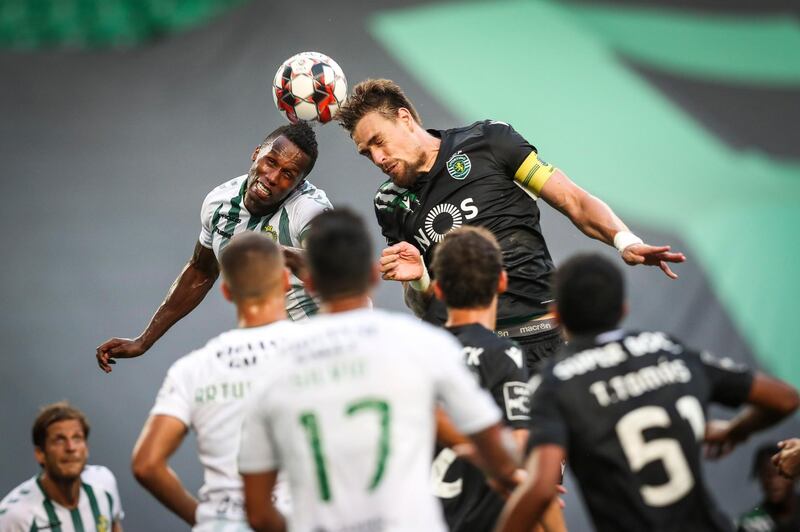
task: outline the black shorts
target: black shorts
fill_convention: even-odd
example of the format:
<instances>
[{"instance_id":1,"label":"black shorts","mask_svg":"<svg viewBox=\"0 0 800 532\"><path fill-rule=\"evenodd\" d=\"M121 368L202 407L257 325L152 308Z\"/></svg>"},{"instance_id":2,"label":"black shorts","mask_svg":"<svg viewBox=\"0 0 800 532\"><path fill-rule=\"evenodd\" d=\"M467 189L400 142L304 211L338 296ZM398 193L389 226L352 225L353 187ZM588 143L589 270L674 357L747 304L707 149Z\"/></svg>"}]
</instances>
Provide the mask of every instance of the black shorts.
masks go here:
<instances>
[{"instance_id":1,"label":"black shorts","mask_svg":"<svg viewBox=\"0 0 800 532\"><path fill-rule=\"evenodd\" d=\"M564 346L564 341L560 334L560 330L556 329L547 333L514 338L514 341L518 343L522 349L525 355L526 364L531 375L538 374L541 363L556 353L560 347Z\"/></svg>"}]
</instances>

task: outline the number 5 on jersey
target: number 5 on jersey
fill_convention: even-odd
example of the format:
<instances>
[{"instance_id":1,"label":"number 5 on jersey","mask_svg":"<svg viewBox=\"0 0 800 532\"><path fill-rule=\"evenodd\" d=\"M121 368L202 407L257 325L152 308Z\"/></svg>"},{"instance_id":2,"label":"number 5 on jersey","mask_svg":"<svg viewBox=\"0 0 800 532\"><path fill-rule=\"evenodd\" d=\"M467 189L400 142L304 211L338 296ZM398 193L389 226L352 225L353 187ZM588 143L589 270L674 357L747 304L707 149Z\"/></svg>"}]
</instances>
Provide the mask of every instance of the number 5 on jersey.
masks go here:
<instances>
[{"instance_id":1,"label":"number 5 on jersey","mask_svg":"<svg viewBox=\"0 0 800 532\"><path fill-rule=\"evenodd\" d=\"M368 486L368 491L374 491L380 483L382 479L390 449L390 444L389 440L391 413L390 405L384 400L372 398L367 398L355 401L347 405L344 414L349 417L372 410L377 411L380 428L380 434L378 444L378 453L376 470ZM317 415L312 410L300 413L299 420L301 426L305 429L315 463L315 469L318 485L321 500L326 502L332 499L322 442Z\"/></svg>"}]
</instances>

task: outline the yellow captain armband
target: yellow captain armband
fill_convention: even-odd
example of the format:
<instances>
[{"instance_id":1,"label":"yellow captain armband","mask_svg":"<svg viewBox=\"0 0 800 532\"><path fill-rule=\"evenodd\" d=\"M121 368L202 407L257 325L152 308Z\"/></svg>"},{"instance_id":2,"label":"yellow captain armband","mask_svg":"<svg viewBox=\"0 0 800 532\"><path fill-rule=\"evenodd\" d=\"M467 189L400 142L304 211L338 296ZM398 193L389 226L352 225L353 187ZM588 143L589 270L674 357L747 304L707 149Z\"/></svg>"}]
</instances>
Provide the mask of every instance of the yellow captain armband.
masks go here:
<instances>
[{"instance_id":1,"label":"yellow captain armband","mask_svg":"<svg viewBox=\"0 0 800 532\"><path fill-rule=\"evenodd\" d=\"M521 186L538 196L543 186L551 176L555 170L553 166L540 160L537 155L536 151L531 151L515 173L514 178Z\"/></svg>"}]
</instances>

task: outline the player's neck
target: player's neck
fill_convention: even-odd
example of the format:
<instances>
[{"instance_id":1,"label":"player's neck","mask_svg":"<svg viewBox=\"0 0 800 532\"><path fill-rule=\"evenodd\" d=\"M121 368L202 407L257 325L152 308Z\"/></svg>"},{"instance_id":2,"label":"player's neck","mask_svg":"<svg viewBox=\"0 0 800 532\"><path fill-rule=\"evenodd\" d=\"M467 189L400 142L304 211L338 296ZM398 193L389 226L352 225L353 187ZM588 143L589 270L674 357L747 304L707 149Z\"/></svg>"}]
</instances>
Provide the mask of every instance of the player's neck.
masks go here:
<instances>
[{"instance_id":1,"label":"player's neck","mask_svg":"<svg viewBox=\"0 0 800 532\"><path fill-rule=\"evenodd\" d=\"M264 326L286 318L285 302L283 298L272 297L267 299L258 301L248 301L237 303L238 328L248 328Z\"/></svg>"},{"instance_id":2,"label":"player's neck","mask_svg":"<svg viewBox=\"0 0 800 532\"><path fill-rule=\"evenodd\" d=\"M420 126L418 134L425 157L424 164L419 169L420 173L425 173L431 170L437 158L442 140L432 135Z\"/></svg>"},{"instance_id":3,"label":"player's neck","mask_svg":"<svg viewBox=\"0 0 800 532\"><path fill-rule=\"evenodd\" d=\"M485 308L458 309L448 308L448 319L445 325L447 327L455 327L472 324L479 324L490 330L494 330L496 325L496 305Z\"/></svg>"},{"instance_id":4,"label":"player's neck","mask_svg":"<svg viewBox=\"0 0 800 532\"><path fill-rule=\"evenodd\" d=\"M80 495L81 477L69 480L55 480L45 473L40 476L40 483L48 498L49 498L63 507L70 509L76 508L78 504Z\"/></svg>"},{"instance_id":5,"label":"player's neck","mask_svg":"<svg viewBox=\"0 0 800 532\"><path fill-rule=\"evenodd\" d=\"M371 304L370 297L366 294L358 295L339 298L322 302L320 308L323 313L329 314L338 313L361 309L370 308Z\"/></svg>"}]
</instances>

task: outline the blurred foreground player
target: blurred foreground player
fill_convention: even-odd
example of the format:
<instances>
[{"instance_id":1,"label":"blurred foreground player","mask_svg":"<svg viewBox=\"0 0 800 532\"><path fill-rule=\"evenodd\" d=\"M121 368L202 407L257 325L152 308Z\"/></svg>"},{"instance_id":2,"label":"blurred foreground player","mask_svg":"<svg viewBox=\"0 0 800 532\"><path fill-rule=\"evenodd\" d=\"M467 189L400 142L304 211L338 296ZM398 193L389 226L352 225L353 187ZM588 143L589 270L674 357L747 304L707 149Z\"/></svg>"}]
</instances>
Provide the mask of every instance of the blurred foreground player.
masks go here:
<instances>
[{"instance_id":1,"label":"blurred foreground player","mask_svg":"<svg viewBox=\"0 0 800 532\"><path fill-rule=\"evenodd\" d=\"M63 532L122 532L121 521L124 515L115 477L106 467L86 464L89 453L87 442L90 428L87 419L82 412L65 402L59 402L44 407L35 420L32 432L35 458L41 468L41 472L12 490L0 503L0 532L27 532L34 531Z\"/></svg>"},{"instance_id":2,"label":"blurred foreground player","mask_svg":"<svg viewBox=\"0 0 800 532\"><path fill-rule=\"evenodd\" d=\"M555 483L561 475L561 460L568 458L596 528L600 531L732 531L732 522L717 510L703 483L701 464L701 442L705 439L712 457L722 455L753 433L788 417L798 406L798 393L789 385L735 365L732 361L689 350L662 332L626 332L616 329L625 312L623 277L613 264L599 255L580 255L566 262L557 272L555 282L556 314L569 338L569 343L532 381L529 479L513 494L501 518L499 531L527 531L555 495ZM705 422L705 413L710 402L735 407L747 402L749 406L730 422Z\"/></svg>"},{"instance_id":3,"label":"blurred foreground player","mask_svg":"<svg viewBox=\"0 0 800 532\"><path fill-rule=\"evenodd\" d=\"M779 470L772 462L772 458L780 449L775 445L765 445L758 448L753 459L752 476L758 480L763 497L757 506L739 517L737 521L737 532L797 532L800 528L800 497L795 490L795 481L782 475Z\"/></svg>"},{"instance_id":4,"label":"blurred foreground player","mask_svg":"<svg viewBox=\"0 0 800 532\"><path fill-rule=\"evenodd\" d=\"M285 268L280 248L268 237L253 232L235 236L220 256L223 295L236 306L239 327L213 338L203 347L176 361L170 369L133 452L132 466L135 477L153 496L197 531L249 531L245 515L241 480L236 463L245 403L259 382L261 374L268 373L276 342L294 325L285 320L284 295L289 285L289 274ZM200 460L205 470L199 503L185 488L168 463L170 456L179 448L189 429L195 429Z\"/></svg>"},{"instance_id":5,"label":"blurred foreground player","mask_svg":"<svg viewBox=\"0 0 800 532\"><path fill-rule=\"evenodd\" d=\"M562 343L554 321L547 313L551 299L550 275L554 267L539 222L538 196L566 216L587 236L618 248L625 263L657 265L669 276L676 279L667 262L684 262L683 254L670 252L668 246L649 246L636 237L605 203L576 185L560 170L540 159L535 148L507 123L487 120L448 130L424 129L414 106L397 84L382 78L357 83L337 118L349 133L358 151L390 178L379 187L374 202L376 217L389 246L381 256L383 279L403 281L407 303L419 315L438 325L446 321L446 309L434 300L427 271L436 246L449 231L462 225L479 225L491 231L499 241L508 275L508 289L498 300L497 334L516 340L524 350L529 369L555 351Z\"/></svg>"},{"instance_id":6,"label":"blurred foreground player","mask_svg":"<svg viewBox=\"0 0 800 532\"><path fill-rule=\"evenodd\" d=\"M220 185L207 194L201 209L201 232L192 257L173 284L164 300L142 333L135 339L111 338L97 348L96 355L99 367L109 373L114 359L137 357L143 354L173 325L196 308L214 284L219 274L219 256L234 235L250 231L265 233L281 245L293 268L300 265L302 247L311 219L319 213L332 208L324 192L306 180L316 161L318 150L315 134L308 124L300 123L278 127L254 151L249 172ZM290 320L301 320L317 312L319 306L305 290L298 276L293 275L285 299L287 314Z\"/></svg>"},{"instance_id":7,"label":"blurred foreground player","mask_svg":"<svg viewBox=\"0 0 800 532\"><path fill-rule=\"evenodd\" d=\"M498 295L506 291L507 275L503 268L501 251L494 236L487 230L479 227L462 227L449 233L437 247L432 266L434 277L433 287L435 295L447 305L448 319L445 326L463 345L463 361L477 378L482 388L489 391L502 412L504 424L512 429L520 457L526 449L529 422L528 375L521 349L513 342L494 334ZM441 499L449 531L478 532L492 530L506 501L487 484L484 474L474 465L459 457L452 447L462 443L460 436L449 436L440 425L448 421L440 413L439 444L431 475L434 493ZM545 519L547 531L565 530L560 508L555 501Z\"/></svg>"},{"instance_id":8,"label":"blurred foreground player","mask_svg":"<svg viewBox=\"0 0 800 532\"><path fill-rule=\"evenodd\" d=\"M243 426L239 465L244 480L247 516L255 530L286 530L284 518L268 501L279 470L287 471L294 508L289 523L290 530L321 530L446 531L440 507L429 488L430 458L433 454L435 405L441 400L457 429L470 436L490 472L506 489L516 484L517 466L505 446L514 446L500 424L501 414L489 395L481 390L461 361L461 349L452 336L410 317L369 309L369 295L378 277L367 232L361 219L348 211L325 212L314 221L307 240L307 257L310 275L309 288L321 297L323 312L283 339L273 368L264 378L263 387L250 403Z\"/></svg>"},{"instance_id":9,"label":"blurred foreground player","mask_svg":"<svg viewBox=\"0 0 800 532\"><path fill-rule=\"evenodd\" d=\"M789 478L797 478L800 474L800 438L791 438L778 442L779 451L774 455L773 460L774 465L778 468L781 474Z\"/></svg>"}]
</instances>

